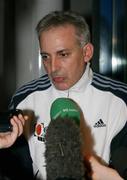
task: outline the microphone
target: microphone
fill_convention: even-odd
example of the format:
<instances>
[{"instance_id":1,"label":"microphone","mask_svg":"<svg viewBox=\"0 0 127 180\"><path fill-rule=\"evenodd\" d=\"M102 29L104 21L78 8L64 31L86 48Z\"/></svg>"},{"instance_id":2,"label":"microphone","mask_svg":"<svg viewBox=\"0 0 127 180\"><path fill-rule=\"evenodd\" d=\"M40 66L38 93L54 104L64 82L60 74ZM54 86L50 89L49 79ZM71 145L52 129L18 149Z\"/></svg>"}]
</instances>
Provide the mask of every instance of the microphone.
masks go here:
<instances>
[{"instance_id":1,"label":"microphone","mask_svg":"<svg viewBox=\"0 0 127 180\"><path fill-rule=\"evenodd\" d=\"M50 113L51 120L54 120L58 118L58 117L65 118L63 117L71 118L71 120L74 120L77 125L80 125L80 111L81 111L77 103L73 100L69 98L57 98L52 104L51 106Z\"/></svg>"},{"instance_id":2,"label":"microphone","mask_svg":"<svg viewBox=\"0 0 127 180\"><path fill-rule=\"evenodd\" d=\"M85 180L85 168L83 162L83 157L81 151L81 140L79 124L80 124L80 113L78 105L71 99L67 98L57 98L53 103L51 107L50 115L51 117L51 121L47 129L46 134L46 152L45 150L46 163L47 179L50 180Z\"/></svg>"}]
</instances>

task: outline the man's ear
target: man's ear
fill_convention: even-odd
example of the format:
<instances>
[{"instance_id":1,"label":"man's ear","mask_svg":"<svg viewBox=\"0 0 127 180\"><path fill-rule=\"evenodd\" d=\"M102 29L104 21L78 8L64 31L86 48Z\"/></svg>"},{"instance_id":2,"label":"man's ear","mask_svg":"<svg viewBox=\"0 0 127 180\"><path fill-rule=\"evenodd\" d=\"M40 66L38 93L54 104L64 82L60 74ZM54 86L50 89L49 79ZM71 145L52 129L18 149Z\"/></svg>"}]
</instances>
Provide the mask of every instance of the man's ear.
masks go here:
<instances>
[{"instance_id":1,"label":"man's ear","mask_svg":"<svg viewBox=\"0 0 127 180\"><path fill-rule=\"evenodd\" d=\"M87 43L83 48L84 58L84 60L86 63L90 61L93 55L94 48L92 44L91 43Z\"/></svg>"}]
</instances>

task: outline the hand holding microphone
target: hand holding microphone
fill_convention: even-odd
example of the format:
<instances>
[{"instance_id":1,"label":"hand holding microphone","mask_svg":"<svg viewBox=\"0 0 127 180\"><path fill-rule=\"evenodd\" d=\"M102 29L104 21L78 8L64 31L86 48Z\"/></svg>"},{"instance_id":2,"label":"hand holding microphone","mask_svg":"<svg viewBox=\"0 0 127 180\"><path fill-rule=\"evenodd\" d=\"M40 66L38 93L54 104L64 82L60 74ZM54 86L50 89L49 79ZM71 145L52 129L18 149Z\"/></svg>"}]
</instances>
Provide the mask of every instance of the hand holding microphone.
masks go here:
<instances>
[{"instance_id":1,"label":"hand holding microphone","mask_svg":"<svg viewBox=\"0 0 127 180\"><path fill-rule=\"evenodd\" d=\"M23 125L24 127L26 117L23 117L23 114L21 110L15 109L17 110L12 110L2 113L0 113L0 149L2 148L6 148L11 146L16 141L17 137L21 135L23 131Z\"/></svg>"}]
</instances>

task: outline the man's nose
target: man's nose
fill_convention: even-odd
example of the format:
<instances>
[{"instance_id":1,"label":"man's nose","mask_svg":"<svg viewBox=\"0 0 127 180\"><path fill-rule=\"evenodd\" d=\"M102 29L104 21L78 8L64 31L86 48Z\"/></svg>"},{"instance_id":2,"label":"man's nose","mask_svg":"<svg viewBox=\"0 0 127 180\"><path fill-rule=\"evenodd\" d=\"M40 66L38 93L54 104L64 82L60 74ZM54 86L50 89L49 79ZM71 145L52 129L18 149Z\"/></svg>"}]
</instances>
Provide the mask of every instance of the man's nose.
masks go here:
<instances>
[{"instance_id":1,"label":"man's nose","mask_svg":"<svg viewBox=\"0 0 127 180\"><path fill-rule=\"evenodd\" d=\"M51 63L51 71L54 72L58 70L60 66L60 63L58 59L56 58L52 58Z\"/></svg>"}]
</instances>

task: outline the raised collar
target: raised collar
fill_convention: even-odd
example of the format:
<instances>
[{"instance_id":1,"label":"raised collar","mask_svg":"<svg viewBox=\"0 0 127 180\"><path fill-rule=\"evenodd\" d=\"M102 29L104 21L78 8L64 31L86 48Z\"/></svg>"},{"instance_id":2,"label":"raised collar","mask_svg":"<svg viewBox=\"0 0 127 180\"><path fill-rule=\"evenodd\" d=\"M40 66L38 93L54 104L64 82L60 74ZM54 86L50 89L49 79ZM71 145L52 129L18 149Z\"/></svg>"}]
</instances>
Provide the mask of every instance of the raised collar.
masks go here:
<instances>
[{"instance_id":1,"label":"raised collar","mask_svg":"<svg viewBox=\"0 0 127 180\"><path fill-rule=\"evenodd\" d=\"M84 73L78 82L67 91L71 92L75 92L73 91L78 92L84 92L86 88L89 84L91 84L93 73L90 67L90 63L87 63L87 65Z\"/></svg>"}]
</instances>

